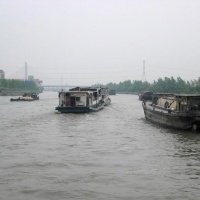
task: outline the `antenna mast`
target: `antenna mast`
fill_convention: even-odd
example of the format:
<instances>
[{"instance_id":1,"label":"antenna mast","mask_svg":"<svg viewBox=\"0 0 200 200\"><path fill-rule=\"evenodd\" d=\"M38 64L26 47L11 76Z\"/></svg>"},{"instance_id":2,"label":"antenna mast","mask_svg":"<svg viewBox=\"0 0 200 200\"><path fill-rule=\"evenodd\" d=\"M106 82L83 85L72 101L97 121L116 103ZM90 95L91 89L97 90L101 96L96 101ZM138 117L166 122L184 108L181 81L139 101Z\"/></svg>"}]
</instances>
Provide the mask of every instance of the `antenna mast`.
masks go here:
<instances>
[{"instance_id":1,"label":"antenna mast","mask_svg":"<svg viewBox=\"0 0 200 200\"><path fill-rule=\"evenodd\" d=\"M28 72L27 67L27 63L25 61L25 80L29 79L28 78Z\"/></svg>"},{"instance_id":2,"label":"antenna mast","mask_svg":"<svg viewBox=\"0 0 200 200\"><path fill-rule=\"evenodd\" d=\"M143 71L142 78L142 82L145 81L146 81L145 67L145 60L143 60Z\"/></svg>"}]
</instances>

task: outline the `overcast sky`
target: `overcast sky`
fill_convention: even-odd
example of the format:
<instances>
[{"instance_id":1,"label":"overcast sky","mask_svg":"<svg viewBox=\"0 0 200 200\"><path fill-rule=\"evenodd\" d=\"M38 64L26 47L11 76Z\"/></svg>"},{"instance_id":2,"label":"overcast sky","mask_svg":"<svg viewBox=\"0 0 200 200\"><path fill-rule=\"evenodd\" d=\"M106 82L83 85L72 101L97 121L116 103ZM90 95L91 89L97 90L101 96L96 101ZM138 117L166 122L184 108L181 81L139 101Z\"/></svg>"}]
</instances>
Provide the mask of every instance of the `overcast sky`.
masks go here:
<instances>
[{"instance_id":1,"label":"overcast sky","mask_svg":"<svg viewBox=\"0 0 200 200\"><path fill-rule=\"evenodd\" d=\"M169 77L173 76L175 79L179 76L185 80L192 80L200 78L200 0L0 0L0 69L4 70L7 78L24 77L24 72L23 68L26 61L28 65L28 74L40 79L47 85L49 84L88 85L99 83L105 84L110 82L117 83L127 80L142 80L143 70L143 60L145 60L145 69L146 81L151 82L160 78Z\"/></svg>"}]
</instances>

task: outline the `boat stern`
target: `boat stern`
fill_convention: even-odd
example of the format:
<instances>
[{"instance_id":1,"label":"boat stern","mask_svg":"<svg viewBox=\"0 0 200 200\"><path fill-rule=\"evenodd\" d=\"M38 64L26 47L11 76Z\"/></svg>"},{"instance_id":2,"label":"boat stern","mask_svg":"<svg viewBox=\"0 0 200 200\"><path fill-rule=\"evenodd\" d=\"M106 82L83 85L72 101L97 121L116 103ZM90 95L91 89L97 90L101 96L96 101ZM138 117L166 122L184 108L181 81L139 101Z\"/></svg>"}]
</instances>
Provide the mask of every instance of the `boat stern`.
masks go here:
<instances>
[{"instance_id":1,"label":"boat stern","mask_svg":"<svg viewBox=\"0 0 200 200\"><path fill-rule=\"evenodd\" d=\"M74 107L76 106L66 107L59 106L54 109L61 113L86 113L90 112L90 111L89 107Z\"/></svg>"}]
</instances>

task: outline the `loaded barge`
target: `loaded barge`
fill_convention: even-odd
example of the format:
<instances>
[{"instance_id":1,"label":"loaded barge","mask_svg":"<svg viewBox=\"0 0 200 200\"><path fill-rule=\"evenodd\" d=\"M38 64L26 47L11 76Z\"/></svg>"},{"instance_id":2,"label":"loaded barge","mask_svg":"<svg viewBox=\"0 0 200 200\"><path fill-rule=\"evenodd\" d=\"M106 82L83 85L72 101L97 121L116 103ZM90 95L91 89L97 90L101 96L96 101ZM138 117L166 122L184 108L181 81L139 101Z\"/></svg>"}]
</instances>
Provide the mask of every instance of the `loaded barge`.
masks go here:
<instances>
[{"instance_id":1,"label":"loaded barge","mask_svg":"<svg viewBox=\"0 0 200 200\"><path fill-rule=\"evenodd\" d=\"M23 95L17 98L12 98L10 99L11 103L13 101L30 101L39 100L39 98L38 94L34 93L24 93Z\"/></svg>"},{"instance_id":2,"label":"loaded barge","mask_svg":"<svg viewBox=\"0 0 200 200\"><path fill-rule=\"evenodd\" d=\"M147 120L151 121L164 126L171 127L177 129L187 130L200 131L200 95L196 94L174 94L158 93L153 95L152 101L143 101L142 104L144 112L144 114Z\"/></svg>"}]
</instances>

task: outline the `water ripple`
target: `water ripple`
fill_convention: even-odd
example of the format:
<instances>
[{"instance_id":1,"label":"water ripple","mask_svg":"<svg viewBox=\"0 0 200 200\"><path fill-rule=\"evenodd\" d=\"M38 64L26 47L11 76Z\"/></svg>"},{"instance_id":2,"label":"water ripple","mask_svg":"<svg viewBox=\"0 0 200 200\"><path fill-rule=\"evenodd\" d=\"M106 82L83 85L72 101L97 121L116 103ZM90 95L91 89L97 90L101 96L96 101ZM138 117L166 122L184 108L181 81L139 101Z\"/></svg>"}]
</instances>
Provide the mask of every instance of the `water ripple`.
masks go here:
<instances>
[{"instance_id":1,"label":"water ripple","mask_svg":"<svg viewBox=\"0 0 200 200\"><path fill-rule=\"evenodd\" d=\"M9 200L60 199L79 199L83 200L104 199L121 199L125 200L132 199L182 199L198 199L200 186L199 182L200 168L200 135L198 134L168 129L158 126L146 121L142 108L141 103L136 95L120 95L112 96L112 105L97 113L81 114L59 114L54 111L58 103L57 93L44 93L40 95L40 100L35 102L10 102L8 97L0 97L1 114L2 118L0 122L0 192L0 199Z\"/></svg>"}]
</instances>

